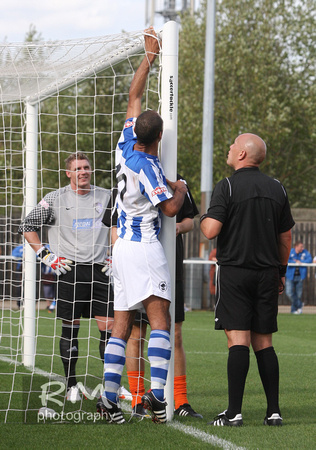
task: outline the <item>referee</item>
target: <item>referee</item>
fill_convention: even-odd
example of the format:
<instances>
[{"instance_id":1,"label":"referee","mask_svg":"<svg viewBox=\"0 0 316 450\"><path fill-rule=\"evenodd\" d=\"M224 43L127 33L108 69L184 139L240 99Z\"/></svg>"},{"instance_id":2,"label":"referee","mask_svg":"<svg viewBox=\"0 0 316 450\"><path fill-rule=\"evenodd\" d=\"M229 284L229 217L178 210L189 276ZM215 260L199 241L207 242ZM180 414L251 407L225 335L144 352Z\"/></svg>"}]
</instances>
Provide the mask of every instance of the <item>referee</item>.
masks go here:
<instances>
[{"instance_id":1,"label":"referee","mask_svg":"<svg viewBox=\"0 0 316 450\"><path fill-rule=\"evenodd\" d=\"M218 236L217 245L218 272L215 317L215 329L225 330L229 350L227 368L229 401L227 410L219 414L210 424L216 426L239 426L243 424L241 410L245 383L249 367L249 348L251 344L256 356L258 368L267 401L267 409L264 424L274 426L283 424L279 405L279 372L278 359L272 344L272 333L277 332L278 294L284 290L285 275L291 244L291 229L294 225L286 192L280 182L261 173L259 167L266 155L266 144L260 137L247 133L238 136L230 147L226 163L235 170L231 177L221 180L215 187L207 213L201 217L201 230L208 239L213 239Z\"/></svg>"}]
</instances>

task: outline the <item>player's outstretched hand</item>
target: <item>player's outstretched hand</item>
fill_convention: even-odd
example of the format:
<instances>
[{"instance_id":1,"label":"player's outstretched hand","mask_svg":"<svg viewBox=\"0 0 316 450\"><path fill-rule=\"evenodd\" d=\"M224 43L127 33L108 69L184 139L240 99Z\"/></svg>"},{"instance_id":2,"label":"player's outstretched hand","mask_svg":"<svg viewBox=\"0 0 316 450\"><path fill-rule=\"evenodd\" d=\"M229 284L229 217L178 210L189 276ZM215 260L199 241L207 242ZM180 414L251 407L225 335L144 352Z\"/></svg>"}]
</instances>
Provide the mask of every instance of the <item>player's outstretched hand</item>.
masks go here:
<instances>
[{"instance_id":1,"label":"player's outstretched hand","mask_svg":"<svg viewBox=\"0 0 316 450\"><path fill-rule=\"evenodd\" d=\"M70 260L63 257L59 257L45 248L38 255L39 258L41 262L43 262L46 266L51 267L54 272L58 275L67 273L67 271L71 271L73 269L69 266L73 264L73 261Z\"/></svg>"},{"instance_id":2,"label":"player's outstretched hand","mask_svg":"<svg viewBox=\"0 0 316 450\"><path fill-rule=\"evenodd\" d=\"M104 262L104 266L101 270L105 275L109 277L112 276L112 256L108 256Z\"/></svg>"},{"instance_id":3,"label":"player's outstretched hand","mask_svg":"<svg viewBox=\"0 0 316 450\"><path fill-rule=\"evenodd\" d=\"M149 58L151 64L153 61L159 53L160 50L159 39L153 27L148 27L144 32L145 50L148 58Z\"/></svg>"}]
</instances>

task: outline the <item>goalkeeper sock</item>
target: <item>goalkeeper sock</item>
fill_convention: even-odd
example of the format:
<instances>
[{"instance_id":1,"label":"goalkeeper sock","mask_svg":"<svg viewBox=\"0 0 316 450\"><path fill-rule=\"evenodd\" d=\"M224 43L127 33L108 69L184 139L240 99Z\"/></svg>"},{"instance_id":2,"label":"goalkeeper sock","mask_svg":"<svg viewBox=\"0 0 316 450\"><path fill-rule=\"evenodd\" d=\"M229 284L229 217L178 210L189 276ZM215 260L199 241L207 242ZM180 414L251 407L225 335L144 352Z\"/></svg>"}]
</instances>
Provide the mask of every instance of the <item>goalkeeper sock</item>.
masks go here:
<instances>
[{"instance_id":1,"label":"goalkeeper sock","mask_svg":"<svg viewBox=\"0 0 316 450\"><path fill-rule=\"evenodd\" d=\"M64 368L65 376L67 380L67 389L77 384L75 369L78 358L78 342L77 338L79 330L80 325L64 324L63 322L62 327L62 333L60 341L60 353L62 361Z\"/></svg>"},{"instance_id":2,"label":"goalkeeper sock","mask_svg":"<svg viewBox=\"0 0 316 450\"><path fill-rule=\"evenodd\" d=\"M105 362L104 371L104 396L109 400L117 404L117 392L120 386L122 374L125 362L125 355L126 341L115 337L111 337L105 350L104 357L104 364Z\"/></svg>"},{"instance_id":3,"label":"goalkeeper sock","mask_svg":"<svg viewBox=\"0 0 316 450\"><path fill-rule=\"evenodd\" d=\"M129 388L133 398L132 399L132 403L131 405L133 409L137 404L141 403L141 399L144 394L145 394L144 377L144 371L140 371L136 370L138 371L127 371L128 380L129 384Z\"/></svg>"},{"instance_id":4,"label":"goalkeeper sock","mask_svg":"<svg viewBox=\"0 0 316 450\"><path fill-rule=\"evenodd\" d=\"M100 331L99 329L100 333L100 338L99 347L100 357L103 364L104 362L104 354L106 346L111 336L112 331Z\"/></svg>"},{"instance_id":5,"label":"goalkeeper sock","mask_svg":"<svg viewBox=\"0 0 316 450\"><path fill-rule=\"evenodd\" d=\"M174 377L174 393L175 409L178 409L181 405L189 403L187 397L187 390L186 375L180 375L182 376L178 376Z\"/></svg>"},{"instance_id":6,"label":"goalkeeper sock","mask_svg":"<svg viewBox=\"0 0 316 450\"><path fill-rule=\"evenodd\" d=\"M150 337L148 345L148 358L150 362L151 368L151 388L155 396L158 400L163 401L164 399L164 387L166 382L171 354L170 335L169 331L163 330L154 330L150 332Z\"/></svg>"},{"instance_id":7,"label":"goalkeeper sock","mask_svg":"<svg viewBox=\"0 0 316 450\"><path fill-rule=\"evenodd\" d=\"M230 347L227 365L228 383L229 405L226 414L229 419L233 419L236 415L241 413L242 402L243 398L245 384L247 375L249 368L249 348L246 346L239 345L235 345Z\"/></svg>"},{"instance_id":8,"label":"goalkeeper sock","mask_svg":"<svg viewBox=\"0 0 316 450\"><path fill-rule=\"evenodd\" d=\"M257 363L260 376L267 400L267 416L270 417L274 413L280 413L279 404L279 368L278 359L273 346L266 348L261 350L255 353L257 359Z\"/></svg>"}]
</instances>

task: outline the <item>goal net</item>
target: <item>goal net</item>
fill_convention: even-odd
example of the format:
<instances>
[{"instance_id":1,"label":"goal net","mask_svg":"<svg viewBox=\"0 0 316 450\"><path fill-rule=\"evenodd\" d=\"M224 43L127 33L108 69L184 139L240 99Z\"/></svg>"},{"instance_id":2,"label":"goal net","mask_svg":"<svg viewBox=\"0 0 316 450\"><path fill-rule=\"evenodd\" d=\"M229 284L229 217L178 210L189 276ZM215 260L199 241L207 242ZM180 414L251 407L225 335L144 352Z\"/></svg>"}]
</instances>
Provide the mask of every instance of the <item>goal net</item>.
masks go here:
<instances>
[{"instance_id":1,"label":"goal net","mask_svg":"<svg viewBox=\"0 0 316 450\"><path fill-rule=\"evenodd\" d=\"M80 401L66 401L66 384L59 346L62 324L55 317L56 276L45 272L36 258L36 254L18 232L20 223L45 195L69 184L65 171L65 159L74 152L84 152L92 163L91 184L110 190L115 186L114 152L125 119L130 82L144 54L143 31L87 39L16 44L5 43L0 46L0 106L1 110L0 165L0 374L0 422L21 422L36 423L51 420L62 422L84 422L100 420L96 413L96 400L102 392L103 366L99 351L100 333L95 320L81 318L78 339L79 354L76 366L76 375L80 392ZM161 159L168 177L176 180L177 98L177 25L169 21L162 31L162 51L151 69L143 98L143 109L154 109L160 112L164 120L164 135L161 151ZM162 238L170 267L175 267L174 244L174 220L166 221ZM150 373L145 342L145 386L149 388ZM39 234L42 243L48 244L47 227L41 227ZM169 379L168 404L173 406L173 388ZM122 384L128 389L127 375L124 370ZM122 410L131 411L130 403L124 401ZM39 409L45 407L44 414L38 415ZM50 409L54 411L54 416L50 416ZM108 242L108 253L112 245Z\"/></svg>"}]
</instances>

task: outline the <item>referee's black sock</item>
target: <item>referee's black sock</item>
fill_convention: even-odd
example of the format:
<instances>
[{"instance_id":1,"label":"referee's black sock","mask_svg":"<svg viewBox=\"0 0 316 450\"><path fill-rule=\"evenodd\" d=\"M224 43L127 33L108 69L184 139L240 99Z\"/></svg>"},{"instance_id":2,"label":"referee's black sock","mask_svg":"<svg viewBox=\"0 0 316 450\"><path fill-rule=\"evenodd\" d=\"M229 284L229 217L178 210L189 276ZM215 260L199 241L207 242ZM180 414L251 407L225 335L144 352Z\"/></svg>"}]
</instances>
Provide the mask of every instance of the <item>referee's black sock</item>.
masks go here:
<instances>
[{"instance_id":1,"label":"referee's black sock","mask_svg":"<svg viewBox=\"0 0 316 450\"><path fill-rule=\"evenodd\" d=\"M99 349L101 361L104 363L104 354L106 346L111 336L112 330L107 331L103 331L99 330L100 332L100 336Z\"/></svg>"},{"instance_id":2,"label":"referee's black sock","mask_svg":"<svg viewBox=\"0 0 316 450\"><path fill-rule=\"evenodd\" d=\"M246 379L249 368L249 348L246 346L239 345L235 345L230 347L227 365L228 383L229 406L226 413L227 417L231 419L241 412L242 403Z\"/></svg>"},{"instance_id":3,"label":"referee's black sock","mask_svg":"<svg viewBox=\"0 0 316 450\"><path fill-rule=\"evenodd\" d=\"M80 325L64 324L63 322L62 327L62 335L60 341L60 353L64 368L65 376L67 380L67 389L77 384L75 369L78 357L78 340L77 338L78 334Z\"/></svg>"},{"instance_id":4,"label":"referee's black sock","mask_svg":"<svg viewBox=\"0 0 316 450\"><path fill-rule=\"evenodd\" d=\"M273 346L271 346L255 353L257 359L257 363L259 372L264 389L267 400L267 416L270 417L274 413L280 413L279 404L279 368L278 359Z\"/></svg>"}]
</instances>

